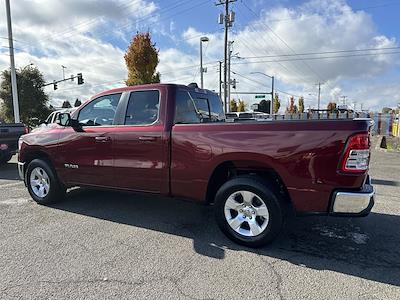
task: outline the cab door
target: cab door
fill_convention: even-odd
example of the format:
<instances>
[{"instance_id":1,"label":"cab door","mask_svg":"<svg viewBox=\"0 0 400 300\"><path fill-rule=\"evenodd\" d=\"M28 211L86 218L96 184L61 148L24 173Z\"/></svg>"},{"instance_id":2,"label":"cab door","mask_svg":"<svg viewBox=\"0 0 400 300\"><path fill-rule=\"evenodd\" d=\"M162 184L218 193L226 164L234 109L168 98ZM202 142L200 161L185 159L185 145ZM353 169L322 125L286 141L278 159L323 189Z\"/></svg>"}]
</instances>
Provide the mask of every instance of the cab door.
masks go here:
<instances>
[{"instance_id":1,"label":"cab door","mask_svg":"<svg viewBox=\"0 0 400 300\"><path fill-rule=\"evenodd\" d=\"M118 131L113 133L114 169L118 188L155 193L168 193L169 189L169 156L168 152L169 142L169 136L164 130L164 115L165 109L162 105L166 103L166 99L160 100L165 96L162 90L154 89L132 91L126 99L123 125Z\"/></svg>"},{"instance_id":2,"label":"cab door","mask_svg":"<svg viewBox=\"0 0 400 300\"><path fill-rule=\"evenodd\" d=\"M82 131L76 131L68 126L62 130L60 136L59 151L60 155L57 159L60 163L60 167L62 175L66 182L72 184L97 186L106 187L114 187L116 184L113 169L113 159L112 134L117 128L115 121L116 114L121 96L121 92L117 94L105 95L91 101L82 108L78 113L77 118L82 125Z\"/></svg>"}]
</instances>

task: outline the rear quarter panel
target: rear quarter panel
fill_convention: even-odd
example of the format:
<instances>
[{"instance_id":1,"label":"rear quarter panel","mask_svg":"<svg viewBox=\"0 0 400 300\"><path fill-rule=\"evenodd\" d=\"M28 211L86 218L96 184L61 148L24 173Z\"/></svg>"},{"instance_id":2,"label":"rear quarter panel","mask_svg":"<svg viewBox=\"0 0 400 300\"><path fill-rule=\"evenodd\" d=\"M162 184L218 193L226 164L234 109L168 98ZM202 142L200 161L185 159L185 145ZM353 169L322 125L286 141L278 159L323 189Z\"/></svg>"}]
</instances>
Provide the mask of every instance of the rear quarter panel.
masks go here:
<instances>
[{"instance_id":1,"label":"rear quarter panel","mask_svg":"<svg viewBox=\"0 0 400 300\"><path fill-rule=\"evenodd\" d=\"M172 130L171 190L173 195L190 198L201 201L205 199L208 181L216 167L225 161L232 161L241 168L260 169L268 168L275 170L280 176L287 188L296 212L326 212L329 206L330 196L335 188L357 189L362 186L366 175L347 175L339 174L337 169L347 138L354 133L368 131L368 122L364 121L340 120L324 120L308 121L277 121L260 124L244 124L236 123L189 125L175 125Z\"/></svg>"}]
</instances>

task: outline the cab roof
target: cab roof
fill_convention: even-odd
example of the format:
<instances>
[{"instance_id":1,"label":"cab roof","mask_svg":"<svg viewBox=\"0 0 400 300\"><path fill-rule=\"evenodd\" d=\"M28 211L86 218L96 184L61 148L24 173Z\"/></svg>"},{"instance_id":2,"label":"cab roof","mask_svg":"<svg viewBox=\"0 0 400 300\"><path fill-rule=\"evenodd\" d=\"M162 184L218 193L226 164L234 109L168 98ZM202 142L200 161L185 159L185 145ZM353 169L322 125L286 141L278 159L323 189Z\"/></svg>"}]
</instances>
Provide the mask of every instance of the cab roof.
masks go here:
<instances>
[{"instance_id":1,"label":"cab roof","mask_svg":"<svg viewBox=\"0 0 400 300\"><path fill-rule=\"evenodd\" d=\"M197 92L214 93L213 91L205 89L202 89L198 88L196 84L184 85L180 84L160 83L156 83L152 84L148 84L131 86L122 87L103 91L91 97L90 100L98 97L104 95L110 94L127 92L135 90L146 89L152 89L152 88L156 89L162 87L177 87L181 88L185 90Z\"/></svg>"}]
</instances>

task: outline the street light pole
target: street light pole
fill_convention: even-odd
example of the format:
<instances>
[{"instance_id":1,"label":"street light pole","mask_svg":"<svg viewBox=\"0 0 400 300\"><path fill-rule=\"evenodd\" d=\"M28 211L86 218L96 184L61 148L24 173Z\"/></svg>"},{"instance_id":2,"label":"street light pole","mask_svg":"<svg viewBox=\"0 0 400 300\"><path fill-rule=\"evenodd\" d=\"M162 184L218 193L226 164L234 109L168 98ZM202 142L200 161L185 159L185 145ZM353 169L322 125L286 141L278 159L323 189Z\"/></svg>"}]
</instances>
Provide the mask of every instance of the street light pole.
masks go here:
<instances>
[{"instance_id":1,"label":"street light pole","mask_svg":"<svg viewBox=\"0 0 400 300\"><path fill-rule=\"evenodd\" d=\"M203 59L202 48L202 44L203 42L207 42L209 41L208 37L201 37L200 40L200 82L201 80L200 85L202 90L204 87L203 72L204 74L205 70L203 67Z\"/></svg>"},{"instance_id":2,"label":"street light pole","mask_svg":"<svg viewBox=\"0 0 400 300\"><path fill-rule=\"evenodd\" d=\"M271 93L271 113L274 114L274 76L272 76L271 80L272 78Z\"/></svg>"},{"instance_id":3,"label":"street light pole","mask_svg":"<svg viewBox=\"0 0 400 300\"><path fill-rule=\"evenodd\" d=\"M252 72L249 74L260 74L267 77L271 79L272 82L271 87L271 92L267 94L271 94L271 113L273 113L274 109L274 80L275 82L274 76L270 76L262 72Z\"/></svg>"},{"instance_id":4,"label":"street light pole","mask_svg":"<svg viewBox=\"0 0 400 300\"><path fill-rule=\"evenodd\" d=\"M18 92L17 87L17 82L15 66L14 55L13 41L12 34L11 15L10 8L10 4L9 0L5 0L6 6L7 23L8 31L9 48L10 60L11 80L12 90L13 106L14 116L14 120L15 124L20 122L19 109Z\"/></svg>"},{"instance_id":5,"label":"street light pole","mask_svg":"<svg viewBox=\"0 0 400 300\"><path fill-rule=\"evenodd\" d=\"M68 68L62 65L61 66L62 67L63 81L65 78L65 69Z\"/></svg>"},{"instance_id":6,"label":"street light pole","mask_svg":"<svg viewBox=\"0 0 400 300\"><path fill-rule=\"evenodd\" d=\"M222 61L219 61L219 95L222 100L222 88L221 90L222 84Z\"/></svg>"},{"instance_id":7,"label":"street light pole","mask_svg":"<svg viewBox=\"0 0 400 300\"><path fill-rule=\"evenodd\" d=\"M228 41L228 69L227 74L228 72L227 79L227 83L228 87L227 92L227 99L228 103L227 108L227 112L230 112L231 93L231 65L232 51L232 47L233 41Z\"/></svg>"}]
</instances>

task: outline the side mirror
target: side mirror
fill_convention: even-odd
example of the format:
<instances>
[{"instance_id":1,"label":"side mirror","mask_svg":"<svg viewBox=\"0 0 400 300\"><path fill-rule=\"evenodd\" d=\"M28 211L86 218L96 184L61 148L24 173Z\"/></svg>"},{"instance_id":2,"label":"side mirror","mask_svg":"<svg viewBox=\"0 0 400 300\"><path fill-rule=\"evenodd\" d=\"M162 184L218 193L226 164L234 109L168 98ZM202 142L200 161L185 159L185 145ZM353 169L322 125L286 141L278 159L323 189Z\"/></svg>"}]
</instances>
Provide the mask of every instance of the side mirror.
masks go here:
<instances>
[{"instance_id":1,"label":"side mirror","mask_svg":"<svg viewBox=\"0 0 400 300\"><path fill-rule=\"evenodd\" d=\"M67 127L71 127L75 130L78 131L82 131L82 127L78 120L74 119L72 119L69 113L62 113L58 114L56 123L62 126Z\"/></svg>"},{"instance_id":2,"label":"side mirror","mask_svg":"<svg viewBox=\"0 0 400 300\"><path fill-rule=\"evenodd\" d=\"M69 113L59 113L57 117L56 123L59 125L66 127L67 126L71 126L70 123L71 117Z\"/></svg>"}]
</instances>

